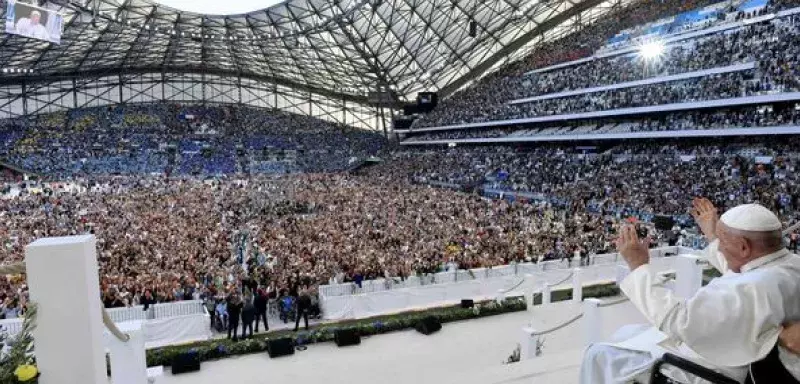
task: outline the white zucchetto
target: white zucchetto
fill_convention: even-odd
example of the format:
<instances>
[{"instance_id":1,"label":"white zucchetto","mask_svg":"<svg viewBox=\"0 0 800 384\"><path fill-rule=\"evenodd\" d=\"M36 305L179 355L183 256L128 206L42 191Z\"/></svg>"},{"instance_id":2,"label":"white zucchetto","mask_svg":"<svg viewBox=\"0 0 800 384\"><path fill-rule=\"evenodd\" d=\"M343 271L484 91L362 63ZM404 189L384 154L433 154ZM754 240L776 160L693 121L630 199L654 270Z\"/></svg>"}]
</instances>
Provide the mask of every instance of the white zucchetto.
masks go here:
<instances>
[{"instance_id":1,"label":"white zucchetto","mask_svg":"<svg viewBox=\"0 0 800 384\"><path fill-rule=\"evenodd\" d=\"M763 232L780 230L782 226L781 222L775 214L766 208L758 204L745 204L734 207L728 210L720 217L720 221L724 223L727 227L738 230L746 231Z\"/></svg>"}]
</instances>

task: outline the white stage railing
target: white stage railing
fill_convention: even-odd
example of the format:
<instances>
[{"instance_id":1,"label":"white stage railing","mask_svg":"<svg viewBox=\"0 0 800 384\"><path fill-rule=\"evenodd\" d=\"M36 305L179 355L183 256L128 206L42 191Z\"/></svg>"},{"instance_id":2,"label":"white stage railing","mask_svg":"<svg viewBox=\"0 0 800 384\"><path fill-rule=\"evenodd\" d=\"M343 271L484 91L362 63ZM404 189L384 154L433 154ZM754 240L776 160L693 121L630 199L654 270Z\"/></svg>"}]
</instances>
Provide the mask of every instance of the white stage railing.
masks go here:
<instances>
[{"instance_id":1,"label":"white stage railing","mask_svg":"<svg viewBox=\"0 0 800 384\"><path fill-rule=\"evenodd\" d=\"M195 341L207 340L211 337L209 316L201 300L192 300L151 305L146 312L142 306L106 309L113 322L119 325L136 322L142 322L145 330L145 345L150 348ZM0 328L12 336L20 332L22 328L22 319L10 319L8 320L0 320Z\"/></svg>"},{"instance_id":2,"label":"white stage railing","mask_svg":"<svg viewBox=\"0 0 800 384\"><path fill-rule=\"evenodd\" d=\"M352 284L343 284L320 287L320 303L324 317L329 320L354 319L457 303L463 299L483 300L511 296L524 295L531 301L534 292L547 292L554 287L573 287L575 300L580 301L583 285L608 281L617 281L620 275L620 266L625 263L616 255L602 255L597 258L599 264L587 266L583 268L568 268L565 262L556 261L537 264L531 263L524 263L493 268L484 268L454 272L443 272L435 274L433 284L411 285L404 282L388 285L386 281L362 285L366 288L359 288ZM668 255L677 255L678 247L669 247L651 250L651 262L657 272L675 272L674 257L664 257Z\"/></svg>"},{"instance_id":3,"label":"white stage railing","mask_svg":"<svg viewBox=\"0 0 800 384\"><path fill-rule=\"evenodd\" d=\"M22 330L22 319L6 319L4 320L0 320L0 332L5 332L10 335L14 335Z\"/></svg>"},{"instance_id":4,"label":"white stage railing","mask_svg":"<svg viewBox=\"0 0 800 384\"><path fill-rule=\"evenodd\" d=\"M354 295L417 287L434 284L445 284L463 281L477 280L513 276L524 276L528 274L546 271L563 270L568 270L577 266L576 263L568 263L562 260L551 260L540 263L519 263L488 268L479 268L475 269L441 272L430 275L414 276L402 280L398 277L387 280L381 279L370 281L363 281L360 287L354 283L323 285L319 287L320 298L328 298L332 297ZM606 265L615 265L623 262L618 253L595 255L591 260L589 266ZM664 247L651 250L651 256L658 258L671 254L676 255L679 251L679 247ZM691 252L687 247L683 252Z\"/></svg>"},{"instance_id":5,"label":"white stage railing","mask_svg":"<svg viewBox=\"0 0 800 384\"><path fill-rule=\"evenodd\" d=\"M107 312L113 321L116 323L139 320L146 320L153 317L149 316L149 311L144 311L143 306L139 306L130 307L122 308L115 308L107 309Z\"/></svg>"},{"instance_id":6,"label":"white stage railing","mask_svg":"<svg viewBox=\"0 0 800 384\"><path fill-rule=\"evenodd\" d=\"M171 303L153 304L154 319L164 319L174 317L194 315L201 315L207 313L202 300L189 300L187 301L180 301Z\"/></svg>"},{"instance_id":7,"label":"white stage railing","mask_svg":"<svg viewBox=\"0 0 800 384\"><path fill-rule=\"evenodd\" d=\"M620 304L628 301L627 296L611 300L589 299L583 300L579 312L562 323L545 330L538 330L531 327L522 327L521 354L521 359L526 360L538 356L537 348L540 344L541 337L571 326L580 320L583 328L585 346L601 341L600 337L603 329L603 318L599 309ZM684 251L676 257L664 258L652 258L650 263L660 275L670 272L676 273L674 278L665 277L660 284L672 290L677 295L684 298L690 298L701 288L704 264L692 249L680 247L679 251ZM617 265L608 265L600 268L614 267L617 272L617 285L621 282L629 271L627 266ZM550 305L549 290L541 302L543 306ZM582 270L591 272L592 268Z\"/></svg>"}]
</instances>

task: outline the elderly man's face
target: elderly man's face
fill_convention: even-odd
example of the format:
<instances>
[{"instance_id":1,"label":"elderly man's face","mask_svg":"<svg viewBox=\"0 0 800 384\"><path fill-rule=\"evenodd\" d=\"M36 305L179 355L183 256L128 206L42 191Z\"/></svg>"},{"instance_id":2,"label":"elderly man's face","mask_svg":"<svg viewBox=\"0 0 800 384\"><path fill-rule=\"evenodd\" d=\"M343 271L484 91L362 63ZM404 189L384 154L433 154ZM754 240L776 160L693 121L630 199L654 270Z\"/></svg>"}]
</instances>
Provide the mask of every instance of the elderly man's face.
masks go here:
<instances>
[{"instance_id":1,"label":"elderly man's face","mask_svg":"<svg viewBox=\"0 0 800 384\"><path fill-rule=\"evenodd\" d=\"M752 249L748 240L741 236L737 236L729 232L727 227L724 223L719 222L715 230L717 238L719 239L719 245L718 250L722 253L725 258L729 268L735 272L740 272L740 268L747 263L750 259Z\"/></svg>"},{"instance_id":2,"label":"elderly man's face","mask_svg":"<svg viewBox=\"0 0 800 384\"><path fill-rule=\"evenodd\" d=\"M39 24L40 20L40 15L37 13L32 13L30 17L31 22L34 24Z\"/></svg>"}]
</instances>

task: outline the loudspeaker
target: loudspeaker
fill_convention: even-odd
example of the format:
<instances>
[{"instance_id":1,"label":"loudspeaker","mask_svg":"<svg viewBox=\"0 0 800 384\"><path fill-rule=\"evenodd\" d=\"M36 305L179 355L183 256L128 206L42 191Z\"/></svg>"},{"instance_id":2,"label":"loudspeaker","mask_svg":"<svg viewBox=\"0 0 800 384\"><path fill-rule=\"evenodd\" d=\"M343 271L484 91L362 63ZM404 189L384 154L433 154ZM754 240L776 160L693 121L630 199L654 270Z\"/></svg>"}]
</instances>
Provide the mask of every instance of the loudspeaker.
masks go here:
<instances>
[{"instance_id":1,"label":"loudspeaker","mask_svg":"<svg viewBox=\"0 0 800 384\"><path fill-rule=\"evenodd\" d=\"M334 334L334 340L337 346L341 347L345 346L358 345L361 343L360 335L358 333L355 329L337 329Z\"/></svg>"},{"instance_id":2,"label":"loudspeaker","mask_svg":"<svg viewBox=\"0 0 800 384\"><path fill-rule=\"evenodd\" d=\"M267 339L267 352L270 358L274 358L282 356L290 355L294 355L294 343L293 339L288 337L273 339Z\"/></svg>"},{"instance_id":3,"label":"loudspeaker","mask_svg":"<svg viewBox=\"0 0 800 384\"><path fill-rule=\"evenodd\" d=\"M419 108L418 105L414 104L403 105L403 114L407 116L413 115L421 112Z\"/></svg>"},{"instance_id":4,"label":"loudspeaker","mask_svg":"<svg viewBox=\"0 0 800 384\"><path fill-rule=\"evenodd\" d=\"M653 221L654 226L658 230L671 230L674 225L674 219L670 216L654 216Z\"/></svg>"},{"instance_id":5,"label":"loudspeaker","mask_svg":"<svg viewBox=\"0 0 800 384\"><path fill-rule=\"evenodd\" d=\"M176 355L173 359L171 364L171 368L172 374L183 374L181 373L200 371L200 361L199 356L197 352L192 351L192 352L181 353Z\"/></svg>"},{"instance_id":6,"label":"loudspeaker","mask_svg":"<svg viewBox=\"0 0 800 384\"><path fill-rule=\"evenodd\" d=\"M474 306L474 300L470 299L462 299L461 302L461 308L473 308Z\"/></svg>"},{"instance_id":7,"label":"loudspeaker","mask_svg":"<svg viewBox=\"0 0 800 384\"><path fill-rule=\"evenodd\" d=\"M428 316L423 318L416 324L415 329L422 334L429 335L438 331L442 328L440 321L436 317L432 316Z\"/></svg>"}]
</instances>

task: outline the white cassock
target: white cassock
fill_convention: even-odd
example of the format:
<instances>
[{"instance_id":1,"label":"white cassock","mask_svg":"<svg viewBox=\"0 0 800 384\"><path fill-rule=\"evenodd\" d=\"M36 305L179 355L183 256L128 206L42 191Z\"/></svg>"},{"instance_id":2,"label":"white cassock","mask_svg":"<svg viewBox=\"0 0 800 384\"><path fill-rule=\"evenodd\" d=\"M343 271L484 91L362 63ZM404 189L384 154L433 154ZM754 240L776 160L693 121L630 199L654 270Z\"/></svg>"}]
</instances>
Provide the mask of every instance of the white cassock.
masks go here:
<instances>
[{"instance_id":1,"label":"white cassock","mask_svg":"<svg viewBox=\"0 0 800 384\"><path fill-rule=\"evenodd\" d=\"M16 22L15 27L17 33L24 36L45 40L51 40L46 28L41 24L37 23L33 24L29 18L21 18Z\"/></svg>"},{"instance_id":2,"label":"white cassock","mask_svg":"<svg viewBox=\"0 0 800 384\"><path fill-rule=\"evenodd\" d=\"M590 384L628 383L634 380L647 384L652 366L665 352L676 354L743 382L750 363L763 359L776 346L782 323L800 320L800 257L784 249L752 261L741 268L741 274L730 271L724 258L718 251L718 241L714 241L703 253L703 257L725 274L699 290L691 299L678 298L669 290L655 284L661 280L649 265L644 265L631 272L621 283L621 288L652 326L625 327L608 343L599 343L590 346L585 353L581 373L581 383ZM800 379L800 358L781 348L778 353L784 365L796 378ZM704 383L705 381L676 370L668 370L666 374L682 383Z\"/></svg>"}]
</instances>

